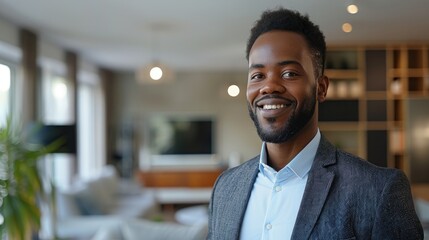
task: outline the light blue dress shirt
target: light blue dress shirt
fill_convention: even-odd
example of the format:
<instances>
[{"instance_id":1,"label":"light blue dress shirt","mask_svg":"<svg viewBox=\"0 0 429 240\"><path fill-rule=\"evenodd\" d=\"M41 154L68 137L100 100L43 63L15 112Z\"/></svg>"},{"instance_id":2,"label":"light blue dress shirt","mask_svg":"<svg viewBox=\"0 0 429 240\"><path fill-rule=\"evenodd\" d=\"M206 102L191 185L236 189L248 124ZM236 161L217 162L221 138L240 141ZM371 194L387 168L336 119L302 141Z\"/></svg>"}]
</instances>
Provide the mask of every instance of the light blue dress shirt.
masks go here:
<instances>
[{"instance_id":1,"label":"light blue dress shirt","mask_svg":"<svg viewBox=\"0 0 429 240\"><path fill-rule=\"evenodd\" d=\"M259 172L253 187L243 221L240 235L240 239L245 240L265 240L290 239L295 223L308 177L308 173L313 163L320 140L320 131L318 130L315 136L300 153L293 158L284 168L277 172L267 164L266 142L263 143L260 157Z\"/></svg>"}]
</instances>

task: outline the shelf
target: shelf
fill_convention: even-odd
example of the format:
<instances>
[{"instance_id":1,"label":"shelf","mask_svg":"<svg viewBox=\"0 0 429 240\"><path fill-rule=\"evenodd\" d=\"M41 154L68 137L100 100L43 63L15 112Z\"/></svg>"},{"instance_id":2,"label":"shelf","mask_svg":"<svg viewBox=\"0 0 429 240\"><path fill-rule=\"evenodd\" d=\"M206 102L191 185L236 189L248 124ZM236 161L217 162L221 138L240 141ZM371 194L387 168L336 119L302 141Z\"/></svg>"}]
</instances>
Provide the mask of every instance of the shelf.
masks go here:
<instances>
[{"instance_id":1,"label":"shelf","mask_svg":"<svg viewBox=\"0 0 429 240\"><path fill-rule=\"evenodd\" d=\"M386 167L388 166L388 163L387 158L388 160L387 151L387 131L385 130L371 130L367 131L367 160L372 163L373 163L379 166Z\"/></svg>"},{"instance_id":2,"label":"shelf","mask_svg":"<svg viewBox=\"0 0 429 240\"><path fill-rule=\"evenodd\" d=\"M411 46L402 44L397 46L377 47L336 48L327 52L326 75L330 78L327 101L319 105L319 124L320 128L330 140L344 150L357 154L379 166L395 167L403 170L410 178L411 182L429 181L429 178L422 178L420 168L429 169L429 163L416 163L417 156L409 150L411 129L416 129L408 123L414 118L410 114L411 107L410 102L425 100L429 104L429 45Z\"/></svg>"},{"instance_id":3,"label":"shelf","mask_svg":"<svg viewBox=\"0 0 429 240\"><path fill-rule=\"evenodd\" d=\"M375 121L370 121L366 122L366 129L369 130L388 130L389 126L387 122Z\"/></svg>"},{"instance_id":4,"label":"shelf","mask_svg":"<svg viewBox=\"0 0 429 240\"><path fill-rule=\"evenodd\" d=\"M402 121L390 121L389 124L391 127L392 128L402 128L404 124L404 122Z\"/></svg>"},{"instance_id":5,"label":"shelf","mask_svg":"<svg viewBox=\"0 0 429 240\"><path fill-rule=\"evenodd\" d=\"M359 121L359 100L328 100L319 105L319 121L334 121L351 122L355 121L355 122Z\"/></svg>"},{"instance_id":6,"label":"shelf","mask_svg":"<svg viewBox=\"0 0 429 240\"><path fill-rule=\"evenodd\" d=\"M404 134L403 130L399 128L396 128L390 131L389 140L389 148L391 153L397 156L400 155L402 156L405 150L404 143Z\"/></svg>"},{"instance_id":7,"label":"shelf","mask_svg":"<svg viewBox=\"0 0 429 240\"><path fill-rule=\"evenodd\" d=\"M403 108L403 101L398 99L395 99L393 102L393 120L396 121L403 121L403 113L404 115Z\"/></svg>"},{"instance_id":8,"label":"shelf","mask_svg":"<svg viewBox=\"0 0 429 240\"><path fill-rule=\"evenodd\" d=\"M360 130L360 124L357 122L337 122L331 121L333 122L320 122L319 125L320 129L323 131L339 132L346 131L356 131Z\"/></svg>"},{"instance_id":9,"label":"shelf","mask_svg":"<svg viewBox=\"0 0 429 240\"><path fill-rule=\"evenodd\" d=\"M366 99L379 100L385 100L387 96L387 92L383 91L370 91L372 92L367 92L365 93L365 97Z\"/></svg>"},{"instance_id":10,"label":"shelf","mask_svg":"<svg viewBox=\"0 0 429 240\"><path fill-rule=\"evenodd\" d=\"M408 91L411 92L423 92L424 90L424 78L422 77L409 77L408 80Z\"/></svg>"},{"instance_id":11,"label":"shelf","mask_svg":"<svg viewBox=\"0 0 429 240\"><path fill-rule=\"evenodd\" d=\"M325 71L325 75L329 77L329 79L333 80L338 79L357 79L359 76L359 71L357 70L348 70L330 69L326 69Z\"/></svg>"},{"instance_id":12,"label":"shelf","mask_svg":"<svg viewBox=\"0 0 429 240\"><path fill-rule=\"evenodd\" d=\"M408 52L407 61L408 59L408 67L409 69L416 68L423 68L424 58L424 53L422 49L409 49Z\"/></svg>"},{"instance_id":13,"label":"shelf","mask_svg":"<svg viewBox=\"0 0 429 240\"><path fill-rule=\"evenodd\" d=\"M351 153L357 155L359 154L359 136L360 132L356 130L357 131L349 131L351 130L338 132L339 131L329 131L327 130L323 132L327 139L337 147L343 150Z\"/></svg>"},{"instance_id":14,"label":"shelf","mask_svg":"<svg viewBox=\"0 0 429 240\"><path fill-rule=\"evenodd\" d=\"M342 70L353 69L358 69L358 54L356 50L328 50L326 54L326 69L338 69Z\"/></svg>"},{"instance_id":15,"label":"shelf","mask_svg":"<svg viewBox=\"0 0 429 240\"><path fill-rule=\"evenodd\" d=\"M362 89L360 84L357 79L337 79L333 81L331 80L328 89L327 97L330 99L356 99L360 97L362 93Z\"/></svg>"},{"instance_id":16,"label":"shelf","mask_svg":"<svg viewBox=\"0 0 429 240\"><path fill-rule=\"evenodd\" d=\"M424 75L425 69L421 68L417 68L419 69L408 69L407 72L407 76L410 77L420 77Z\"/></svg>"},{"instance_id":17,"label":"shelf","mask_svg":"<svg viewBox=\"0 0 429 240\"><path fill-rule=\"evenodd\" d=\"M390 77L396 77L400 78L405 75L406 75L406 73L405 69L388 69L388 73Z\"/></svg>"},{"instance_id":18,"label":"shelf","mask_svg":"<svg viewBox=\"0 0 429 240\"><path fill-rule=\"evenodd\" d=\"M392 167L399 169L405 169L405 167L404 156L401 154L394 154L393 158L394 160L393 159L394 162L394 166Z\"/></svg>"},{"instance_id":19,"label":"shelf","mask_svg":"<svg viewBox=\"0 0 429 240\"><path fill-rule=\"evenodd\" d=\"M393 69L402 69L406 68L406 61L405 57L402 57L401 50L397 49L395 50L393 50Z\"/></svg>"},{"instance_id":20,"label":"shelf","mask_svg":"<svg viewBox=\"0 0 429 240\"><path fill-rule=\"evenodd\" d=\"M366 74L366 91L385 91L387 87L386 86L386 77L387 73L386 68L386 50L369 50L365 52Z\"/></svg>"},{"instance_id":21,"label":"shelf","mask_svg":"<svg viewBox=\"0 0 429 240\"><path fill-rule=\"evenodd\" d=\"M389 93L394 97L401 97L404 93L404 85L406 84L402 83L405 81L402 78L396 77L391 80L393 81L390 81Z\"/></svg>"},{"instance_id":22,"label":"shelf","mask_svg":"<svg viewBox=\"0 0 429 240\"><path fill-rule=\"evenodd\" d=\"M371 122L372 121L379 121L383 122L387 121L387 104L386 100L369 100L368 99L366 108L367 110L367 121Z\"/></svg>"},{"instance_id":23,"label":"shelf","mask_svg":"<svg viewBox=\"0 0 429 240\"><path fill-rule=\"evenodd\" d=\"M425 84L425 88L424 86L425 89L425 92L428 93L429 93L429 74L427 75L426 75L424 79L426 80L424 80Z\"/></svg>"}]
</instances>

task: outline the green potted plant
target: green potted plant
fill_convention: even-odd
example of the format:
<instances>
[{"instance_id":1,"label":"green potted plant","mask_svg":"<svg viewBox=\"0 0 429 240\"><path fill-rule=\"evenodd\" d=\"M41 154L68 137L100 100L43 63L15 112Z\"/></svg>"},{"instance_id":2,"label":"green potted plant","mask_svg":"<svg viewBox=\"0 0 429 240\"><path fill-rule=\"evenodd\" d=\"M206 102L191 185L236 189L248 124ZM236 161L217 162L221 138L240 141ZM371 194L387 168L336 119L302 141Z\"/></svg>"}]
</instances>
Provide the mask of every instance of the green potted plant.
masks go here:
<instances>
[{"instance_id":1,"label":"green potted plant","mask_svg":"<svg viewBox=\"0 0 429 240\"><path fill-rule=\"evenodd\" d=\"M39 146L27 143L26 138L21 130L18 126L14 125L10 118L8 118L6 125L0 128L0 239L4 238L9 239L29 239L33 233L37 231L40 227L41 212L38 204L46 197L43 190L42 178L37 164L41 157L51 152L61 145L60 141L56 141L48 146Z\"/></svg>"}]
</instances>

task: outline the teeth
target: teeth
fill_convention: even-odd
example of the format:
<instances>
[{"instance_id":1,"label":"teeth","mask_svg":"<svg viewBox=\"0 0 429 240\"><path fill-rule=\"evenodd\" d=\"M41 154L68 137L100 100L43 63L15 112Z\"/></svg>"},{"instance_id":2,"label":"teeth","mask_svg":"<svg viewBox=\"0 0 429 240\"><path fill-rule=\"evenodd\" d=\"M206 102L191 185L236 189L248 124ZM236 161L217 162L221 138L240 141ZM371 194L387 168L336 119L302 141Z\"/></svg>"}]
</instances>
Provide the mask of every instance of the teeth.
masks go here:
<instances>
[{"instance_id":1,"label":"teeth","mask_svg":"<svg viewBox=\"0 0 429 240\"><path fill-rule=\"evenodd\" d=\"M263 109L268 110L279 109L285 107L285 105L283 104L279 104L277 105L265 105L264 104Z\"/></svg>"}]
</instances>

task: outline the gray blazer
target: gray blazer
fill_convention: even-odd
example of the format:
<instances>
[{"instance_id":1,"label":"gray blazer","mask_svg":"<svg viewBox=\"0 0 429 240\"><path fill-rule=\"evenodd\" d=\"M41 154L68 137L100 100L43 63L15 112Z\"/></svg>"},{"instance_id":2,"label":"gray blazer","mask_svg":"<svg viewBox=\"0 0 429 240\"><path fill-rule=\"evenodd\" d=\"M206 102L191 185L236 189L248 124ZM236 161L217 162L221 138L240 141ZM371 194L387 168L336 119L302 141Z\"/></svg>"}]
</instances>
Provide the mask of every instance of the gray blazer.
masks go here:
<instances>
[{"instance_id":1,"label":"gray blazer","mask_svg":"<svg viewBox=\"0 0 429 240\"><path fill-rule=\"evenodd\" d=\"M314 162L309 173L307 183L291 239L423 239L423 230L415 211L409 183L405 175L400 170L382 168L337 149L322 136ZM242 223L248 202L258 171L259 155L237 167L225 171L218 179L215 184L209 208L209 228L208 239L214 240L233 239L238 239Z\"/></svg>"}]
</instances>

